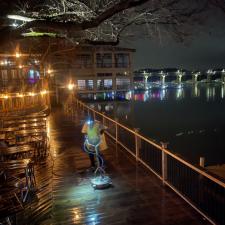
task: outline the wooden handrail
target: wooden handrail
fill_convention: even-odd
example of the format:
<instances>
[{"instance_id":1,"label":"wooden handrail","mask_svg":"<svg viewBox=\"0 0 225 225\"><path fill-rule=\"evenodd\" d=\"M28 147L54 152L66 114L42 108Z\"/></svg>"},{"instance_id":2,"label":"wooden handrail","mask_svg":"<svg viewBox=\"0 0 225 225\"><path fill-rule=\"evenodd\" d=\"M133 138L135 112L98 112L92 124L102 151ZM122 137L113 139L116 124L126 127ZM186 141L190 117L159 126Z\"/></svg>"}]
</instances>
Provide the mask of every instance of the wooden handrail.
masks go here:
<instances>
[{"instance_id":1,"label":"wooden handrail","mask_svg":"<svg viewBox=\"0 0 225 225\"><path fill-rule=\"evenodd\" d=\"M153 146L169 155L173 158L180 162L191 169L204 176L212 181L225 188L225 183L222 181L202 170L191 164L179 157L172 153L167 149L162 148L161 146L155 143L142 135L127 127L123 125L117 121L109 117L104 114L93 109L82 102L78 100L77 100L79 104L97 114L100 115L106 119L107 119L128 131L133 134L137 136L141 139L145 141Z\"/></svg>"}]
</instances>

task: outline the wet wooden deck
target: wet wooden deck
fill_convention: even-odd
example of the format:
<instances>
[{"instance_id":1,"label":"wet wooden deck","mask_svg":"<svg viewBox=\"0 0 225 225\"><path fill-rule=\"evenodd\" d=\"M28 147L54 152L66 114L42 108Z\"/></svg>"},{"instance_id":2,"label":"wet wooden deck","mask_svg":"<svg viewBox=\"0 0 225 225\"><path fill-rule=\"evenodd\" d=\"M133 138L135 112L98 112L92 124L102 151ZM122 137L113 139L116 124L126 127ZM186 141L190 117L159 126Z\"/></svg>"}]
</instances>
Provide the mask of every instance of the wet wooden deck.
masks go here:
<instances>
[{"instance_id":1,"label":"wet wooden deck","mask_svg":"<svg viewBox=\"0 0 225 225\"><path fill-rule=\"evenodd\" d=\"M81 129L81 120L85 118L80 114L73 118L70 118L63 114L60 109L50 115L50 121L51 147L51 153L46 162L37 166L37 173L38 192L36 197L36 201L26 207L25 214L20 218L19 224L55 224L59 225L70 224L89 224L93 225L97 224L108 225L137 224L149 224L156 225L160 224L171 225L190 225L209 224L184 201L168 188L163 186L159 179L129 157L126 152L109 141L110 149L103 152L107 166L106 170L112 178L113 187L103 190L94 190L90 183L90 178L93 174L86 170L89 166L89 160L87 156L81 149L82 142Z\"/></svg>"}]
</instances>

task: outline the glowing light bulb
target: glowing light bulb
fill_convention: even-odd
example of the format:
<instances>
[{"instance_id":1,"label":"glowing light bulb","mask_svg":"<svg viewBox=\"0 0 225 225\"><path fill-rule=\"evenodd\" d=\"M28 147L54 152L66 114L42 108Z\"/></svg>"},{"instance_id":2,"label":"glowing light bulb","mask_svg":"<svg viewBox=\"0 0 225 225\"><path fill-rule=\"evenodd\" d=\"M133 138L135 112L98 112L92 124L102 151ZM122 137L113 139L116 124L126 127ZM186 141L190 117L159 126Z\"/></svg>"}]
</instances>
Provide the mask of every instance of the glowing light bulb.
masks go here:
<instances>
[{"instance_id":1,"label":"glowing light bulb","mask_svg":"<svg viewBox=\"0 0 225 225\"><path fill-rule=\"evenodd\" d=\"M3 65L7 65L8 63L8 61L6 60L4 60Z\"/></svg>"},{"instance_id":2,"label":"glowing light bulb","mask_svg":"<svg viewBox=\"0 0 225 225\"><path fill-rule=\"evenodd\" d=\"M16 58L19 58L21 56L20 53L16 52Z\"/></svg>"},{"instance_id":3,"label":"glowing light bulb","mask_svg":"<svg viewBox=\"0 0 225 225\"><path fill-rule=\"evenodd\" d=\"M73 90L73 89L75 85L71 83L69 84L67 85L69 86L67 86L69 90Z\"/></svg>"},{"instance_id":4,"label":"glowing light bulb","mask_svg":"<svg viewBox=\"0 0 225 225\"><path fill-rule=\"evenodd\" d=\"M48 93L46 92L48 91L44 90L42 92L41 90L41 95L44 95Z\"/></svg>"},{"instance_id":5,"label":"glowing light bulb","mask_svg":"<svg viewBox=\"0 0 225 225\"><path fill-rule=\"evenodd\" d=\"M18 92L17 96L22 98L23 96L24 98L24 95L19 93Z\"/></svg>"}]
</instances>

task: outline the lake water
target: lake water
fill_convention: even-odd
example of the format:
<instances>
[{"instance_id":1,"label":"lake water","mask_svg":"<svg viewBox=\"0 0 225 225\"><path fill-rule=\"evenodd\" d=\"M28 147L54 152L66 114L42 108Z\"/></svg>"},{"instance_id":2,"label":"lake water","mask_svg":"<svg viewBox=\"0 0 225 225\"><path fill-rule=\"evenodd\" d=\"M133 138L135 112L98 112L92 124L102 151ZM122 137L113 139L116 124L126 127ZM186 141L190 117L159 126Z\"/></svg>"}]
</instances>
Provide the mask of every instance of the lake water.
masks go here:
<instances>
[{"instance_id":1,"label":"lake water","mask_svg":"<svg viewBox=\"0 0 225 225\"><path fill-rule=\"evenodd\" d=\"M128 101L118 102L105 102L90 104L100 111L103 111L115 118L118 118L122 123L134 128L139 128L141 133L153 139L157 142L168 142L168 149L193 163L198 163L201 156L205 157L206 161L206 165L220 164L225 163L225 85L220 83L213 83L209 84L203 83L193 85L189 84L184 86L170 87L162 87L149 89L148 91L136 93L127 93L132 98Z\"/></svg>"}]
</instances>

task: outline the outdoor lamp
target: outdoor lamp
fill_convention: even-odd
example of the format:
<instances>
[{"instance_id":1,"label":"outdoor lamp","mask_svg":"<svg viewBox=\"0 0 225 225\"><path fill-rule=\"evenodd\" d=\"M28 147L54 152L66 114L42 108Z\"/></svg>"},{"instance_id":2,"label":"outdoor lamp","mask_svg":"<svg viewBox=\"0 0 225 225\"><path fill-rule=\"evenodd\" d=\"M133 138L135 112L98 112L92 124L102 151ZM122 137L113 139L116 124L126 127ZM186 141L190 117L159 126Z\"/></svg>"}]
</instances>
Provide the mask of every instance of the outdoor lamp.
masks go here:
<instances>
[{"instance_id":1,"label":"outdoor lamp","mask_svg":"<svg viewBox=\"0 0 225 225\"><path fill-rule=\"evenodd\" d=\"M69 83L67 87L68 87L69 90L73 90L75 86L74 84L70 83Z\"/></svg>"},{"instance_id":2,"label":"outdoor lamp","mask_svg":"<svg viewBox=\"0 0 225 225\"><path fill-rule=\"evenodd\" d=\"M15 56L17 57L15 58L19 58L21 56L19 52L16 52Z\"/></svg>"}]
</instances>

